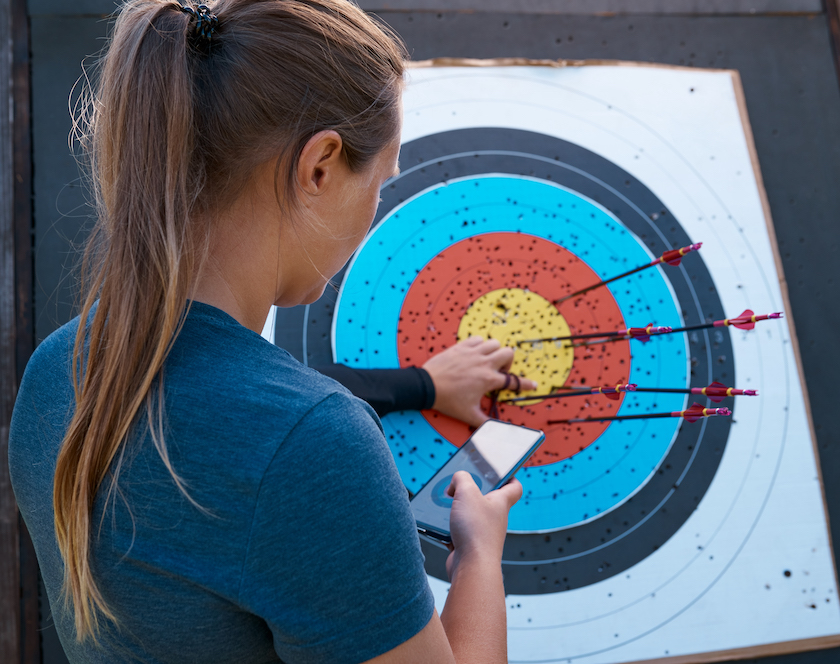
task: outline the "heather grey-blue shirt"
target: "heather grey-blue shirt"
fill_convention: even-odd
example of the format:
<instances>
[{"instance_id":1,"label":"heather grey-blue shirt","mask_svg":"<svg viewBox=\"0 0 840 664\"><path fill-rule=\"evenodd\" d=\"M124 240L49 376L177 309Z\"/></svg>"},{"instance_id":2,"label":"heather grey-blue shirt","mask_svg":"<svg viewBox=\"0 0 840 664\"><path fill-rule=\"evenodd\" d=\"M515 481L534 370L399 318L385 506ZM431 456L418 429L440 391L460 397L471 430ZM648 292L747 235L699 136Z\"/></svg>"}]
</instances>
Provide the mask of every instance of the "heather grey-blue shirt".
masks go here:
<instances>
[{"instance_id":1,"label":"heather grey-blue shirt","mask_svg":"<svg viewBox=\"0 0 840 664\"><path fill-rule=\"evenodd\" d=\"M98 647L75 644L72 619L60 597L63 567L54 536L52 490L56 457L74 405L68 364L78 320L63 327L40 344L27 367L12 419L9 460L16 497L35 545L59 635L71 662L220 662L359 663L390 650L419 632L432 616L433 602L407 497L374 412L337 383L308 368L212 306L194 303L163 370L167 447L172 464L198 508L178 489L142 426L128 440L113 502L105 508L105 491L99 492L94 513L93 570L107 603L118 619L118 627L105 623Z\"/></svg>"}]
</instances>

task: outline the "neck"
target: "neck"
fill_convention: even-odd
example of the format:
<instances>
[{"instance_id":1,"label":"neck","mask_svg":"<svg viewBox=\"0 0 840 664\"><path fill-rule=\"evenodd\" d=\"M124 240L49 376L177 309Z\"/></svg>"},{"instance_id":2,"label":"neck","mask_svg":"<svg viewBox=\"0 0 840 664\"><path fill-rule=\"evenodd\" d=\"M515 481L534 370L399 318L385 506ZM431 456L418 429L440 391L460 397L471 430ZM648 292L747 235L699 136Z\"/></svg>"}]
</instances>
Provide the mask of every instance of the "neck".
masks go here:
<instances>
[{"instance_id":1,"label":"neck","mask_svg":"<svg viewBox=\"0 0 840 664\"><path fill-rule=\"evenodd\" d=\"M266 232L266 225L257 209L242 210L235 206L231 210L213 220L207 259L196 280L190 299L211 305L227 313L245 327L258 333L262 330L271 306L278 297L280 277L278 267L279 258L276 244L280 237L274 232L275 242L269 241L272 234ZM276 228L276 215L272 221Z\"/></svg>"}]
</instances>

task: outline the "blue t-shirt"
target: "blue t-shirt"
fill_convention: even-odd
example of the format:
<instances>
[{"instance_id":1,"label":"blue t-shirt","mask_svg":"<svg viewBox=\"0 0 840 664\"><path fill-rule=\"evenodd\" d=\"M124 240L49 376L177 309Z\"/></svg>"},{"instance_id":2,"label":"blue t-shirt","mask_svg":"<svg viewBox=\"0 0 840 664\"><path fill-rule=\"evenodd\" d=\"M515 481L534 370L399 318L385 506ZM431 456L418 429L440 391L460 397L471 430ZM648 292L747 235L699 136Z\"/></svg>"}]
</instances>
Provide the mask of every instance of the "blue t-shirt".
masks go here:
<instances>
[{"instance_id":1,"label":"blue t-shirt","mask_svg":"<svg viewBox=\"0 0 840 664\"><path fill-rule=\"evenodd\" d=\"M423 568L423 558L407 498L377 418L369 407L335 382L311 370L214 307L195 302L164 367L165 441L171 463L198 508L178 489L143 425L128 439L116 488L106 508L106 483L98 493L93 518L93 571L107 604L119 620L116 627L104 621L99 646L76 644L71 613L65 609L61 591L63 567L54 534L53 483L56 457L74 406L69 364L78 318L41 343L27 367L12 419L8 459L15 493L36 549L58 633L71 662L221 662L352 663L366 661L395 647L420 631L432 617L433 599Z\"/></svg>"}]
</instances>

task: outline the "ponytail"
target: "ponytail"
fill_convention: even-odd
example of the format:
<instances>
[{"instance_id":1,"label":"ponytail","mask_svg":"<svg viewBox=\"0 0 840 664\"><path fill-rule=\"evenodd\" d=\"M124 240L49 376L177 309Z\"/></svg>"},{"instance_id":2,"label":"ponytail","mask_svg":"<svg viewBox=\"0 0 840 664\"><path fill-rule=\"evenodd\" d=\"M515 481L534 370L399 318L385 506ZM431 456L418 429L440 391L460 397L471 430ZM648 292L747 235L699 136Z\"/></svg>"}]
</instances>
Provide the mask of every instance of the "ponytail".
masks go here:
<instances>
[{"instance_id":1,"label":"ponytail","mask_svg":"<svg viewBox=\"0 0 840 664\"><path fill-rule=\"evenodd\" d=\"M110 473L106 506L117 483L123 448L143 419L160 457L181 490L187 492L169 460L163 437L162 367L182 325L189 296L207 255L211 217L234 199L257 166L272 158L278 159L278 189L285 203L294 203L293 172L301 149L311 135L329 127L342 135L349 167L361 170L397 135L398 101L405 53L395 39L347 0L220 0L209 7L219 20L209 42L196 43L193 16L171 1L133 0L124 5L116 21L109 49L103 62L83 144L90 158L98 221L87 246L82 266L83 302L72 358L72 375L76 406L58 456L54 482L55 532L64 563L64 592L74 611L77 640L96 639L101 618L116 622L91 570L91 517L98 492Z\"/></svg>"}]
</instances>

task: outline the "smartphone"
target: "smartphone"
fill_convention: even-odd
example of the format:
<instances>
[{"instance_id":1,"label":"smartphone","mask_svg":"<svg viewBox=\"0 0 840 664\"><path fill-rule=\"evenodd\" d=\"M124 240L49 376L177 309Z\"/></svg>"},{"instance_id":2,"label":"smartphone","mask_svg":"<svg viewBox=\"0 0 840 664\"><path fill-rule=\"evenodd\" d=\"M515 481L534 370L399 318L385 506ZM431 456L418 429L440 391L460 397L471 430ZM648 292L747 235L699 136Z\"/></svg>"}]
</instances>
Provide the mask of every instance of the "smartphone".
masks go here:
<instances>
[{"instance_id":1,"label":"smartphone","mask_svg":"<svg viewBox=\"0 0 840 664\"><path fill-rule=\"evenodd\" d=\"M542 431L491 419L480 426L467 441L414 496L410 503L417 524L418 532L430 538L445 543L451 543L450 522L450 512L453 500L446 493L455 472L462 470L469 472L484 495L498 488L510 479L546 438Z\"/></svg>"}]
</instances>

